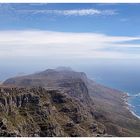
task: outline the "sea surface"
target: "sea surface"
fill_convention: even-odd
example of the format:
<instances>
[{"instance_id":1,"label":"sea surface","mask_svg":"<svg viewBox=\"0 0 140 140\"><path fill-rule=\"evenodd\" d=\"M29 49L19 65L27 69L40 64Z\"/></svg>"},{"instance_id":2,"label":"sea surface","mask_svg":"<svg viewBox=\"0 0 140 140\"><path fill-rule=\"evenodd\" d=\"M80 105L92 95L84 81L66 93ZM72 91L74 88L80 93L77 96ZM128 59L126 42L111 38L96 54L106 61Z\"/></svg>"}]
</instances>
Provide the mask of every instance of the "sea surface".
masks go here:
<instances>
[{"instance_id":1,"label":"sea surface","mask_svg":"<svg viewBox=\"0 0 140 140\"><path fill-rule=\"evenodd\" d=\"M128 100L128 104L130 105L131 110L133 113L135 115L140 118L140 68L138 67L119 67L120 68L113 66L115 67L109 67L111 66L105 67L96 67L94 66L89 69L86 69L85 67L86 74L87 72L88 77L96 81L97 82L106 86L120 90L123 92L128 94L129 96Z\"/></svg>"},{"instance_id":2,"label":"sea surface","mask_svg":"<svg viewBox=\"0 0 140 140\"><path fill-rule=\"evenodd\" d=\"M87 74L88 78L92 79L99 83L104 85L110 87L117 89L129 94L130 96L129 100L128 98L128 103L131 104L131 108L134 113L139 116L140 116L140 67L139 62L137 63L132 63L128 62L123 63L117 62L108 62L110 61L104 62L99 62L93 63L88 64L88 63L70 66L71 67L75 70L84 72ZM10 77L33 73L34 72L46 70L43 67L41 68L36 67L36 68L21 67L17 67L12 68L8 67L1 67L0 72L0 81L4 81L6 79ZM49 67L45 67L47 70L47 68L51 68L51 66Z\"/></svg>"}]
</instances>

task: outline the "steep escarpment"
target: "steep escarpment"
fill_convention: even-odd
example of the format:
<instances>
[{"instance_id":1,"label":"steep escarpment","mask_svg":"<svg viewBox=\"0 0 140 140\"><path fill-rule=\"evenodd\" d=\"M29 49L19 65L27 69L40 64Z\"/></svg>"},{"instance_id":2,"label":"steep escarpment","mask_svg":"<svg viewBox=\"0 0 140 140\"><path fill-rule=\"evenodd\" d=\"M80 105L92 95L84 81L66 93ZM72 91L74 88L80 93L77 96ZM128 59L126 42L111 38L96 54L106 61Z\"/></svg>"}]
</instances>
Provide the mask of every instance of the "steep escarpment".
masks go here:
<instances>
[{"instance_id":1,"label":"steep escarpment","mask_svg":"<svg viewBox=\"0 0 140 140\"><path fill-rule=\"evenodd\" d=\"M8 85L22 87L32 87L32 86L36 87L40 86L45 88L48 89L56 89L67 90L67 92L70 96L75 97L83 102L91 103L91 99L88 93L88 89L84 81L85 78L86 80L86 75L82 72L75 72L71 70L55 69L49 69L42 72L37 73L25 76L12 78L6 80L3 84L4 85Z\"/></svg>"},{"instance_id":2,"label":"steep escarpment","mask_svg":"<svg viewBox=\"0 0 140 140\"><path fill-rule=\"evenodd\" d=\"M88 86L89 93L94 103L95 109L96 107L97 112L99 112L106 117L108 121L106 123L104 120L103 124L107 127L107 131L113 135L120 136L140 136L140 120L137 118L131 113L129 108L127 104L126 103L128 96L127 98L127 94L124 93L115 89L112 89L96 83L96 82L89 80L90 81L87 86Z\"/></svg>"},{"instance_id":3,"label":"steep escarpment","mask_svg":"<svg viewBox=\"0 0 140 140\"><path fill-rule=\"evenodd\" d=\"M10 114L8 112L14 109L17 114L21 111L26 112L25 114L29 114L24 117L20 119L23 120L27 117L26 124L31 126L27 127L25 123L25 128L29 128L30 130L23 129L23 127L20 127L20 132L15 129L19 127L15 126L14 130L18 132L17 135L26 136L110 136L140 136L140 120L131 114L126 105L124 101L126 95L119 91L114 89L112 89L96 83L95 81L89 80L83 72L75 72L70 69L59 69L49 69L42 72L37 73L30 75L19 77L11 78L7 80L3 84L3 86L10 86L15 87L11 94L7 94L3 93L5 97L0 99L2 108L4 113ZM44 121L40 124L47 126L42 130L39 124L35 124L37 123L38 118ZM50 114L43 118L40 114L44 114L47 109ZM21 99L27 100L27 104L23 108L24 103L21 102ZM45 108L42 103L49 104L49 108ZM14 107L8 107L7 104L12 105L10 104L14 103ZM52 133L50 130L55 126L56 126ZM32 100L36 100L35 104L32 104ZM35 113L31 114L28 112L33 112L35 109ZM22 95L19 97L15 97L15 95ZM17 88L17 92L13 91ZM10 97L10 101L6 99ZM22 116L20 115L13 115L16 116ZM46 120L49 115L48 121ZM17 101L15 105L14 101ZM21 93L19 91L22 89ZM25 99L23 97L26 95ZM35 117L37 120L34 120ZM44 111L40 113L40 111Z\"/></svg>"},{"instance_id":4,"label":"steep escarpment","mask_svg":"<svg viewBox=\"0 0 140 140\"><path fill-rule=\"evenodd\" d=\"M104 125L96 121L94 117L92 108L86 106L76 98L69 96L66 91L56 90L47 90L43 88L39 87L33 88L17 88L1 87L0 90L0 136L98 136L107 135Z\"/></svg>"}]
</instances>

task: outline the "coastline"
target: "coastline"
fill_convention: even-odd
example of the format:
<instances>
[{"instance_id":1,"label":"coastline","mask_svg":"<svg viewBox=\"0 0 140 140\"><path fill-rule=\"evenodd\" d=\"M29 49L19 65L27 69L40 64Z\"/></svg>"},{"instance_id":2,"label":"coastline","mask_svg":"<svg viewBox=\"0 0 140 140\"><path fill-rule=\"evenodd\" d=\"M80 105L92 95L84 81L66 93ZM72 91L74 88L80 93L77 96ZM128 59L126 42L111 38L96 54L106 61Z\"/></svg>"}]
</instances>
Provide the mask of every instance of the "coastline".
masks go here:
<instances>
[{"instance_id":1,"label":"coastline","mask_svg":"<svg viewBox=\"0 0 140 140\"><path fill-rule=\"evenodd\" d=\"M130 110L131 114L137 118L140 119L140 115L139 117L137 114L136 115L134 111Z\"/></svg>"},{"instance_id":2,"label":"coastline","mask_svg":"<svg viewBox=\"0 0 140 140\"><path fill-rule=\"evenodd\" d=\"M129 98L133 97L127 92L123 92L124 96L123 95L123 100L126 106L126 109L129 110L130 113L138 119L140 119L140 115L139 117L133 110L133 107L135 107L131 104L130 104L128 100L129 100Z\"/></svg>"},{"instance_id":3,"label":"coastline","mask_svg":"<svg viewBox=\"0 0 140 140\"><path fill-rule=\"evenodd\" d=\"M129 94L129 93L116 88L112 88L112 87L110 88L117 90L120 94L121 92L121 96L120 97L124 103L124 106L132 115L133 116L138 119L140 120L140 116L136 114L133 110L134 106L133 105L129 103L129 98L135 97ZM108 86L107 86L101 83L97 83L100 84L106 87L110 87ZM140 93L137 94L140 95ZM137 96L137 95L136 94L136 96Z\"/></svg>"}]
</instances>

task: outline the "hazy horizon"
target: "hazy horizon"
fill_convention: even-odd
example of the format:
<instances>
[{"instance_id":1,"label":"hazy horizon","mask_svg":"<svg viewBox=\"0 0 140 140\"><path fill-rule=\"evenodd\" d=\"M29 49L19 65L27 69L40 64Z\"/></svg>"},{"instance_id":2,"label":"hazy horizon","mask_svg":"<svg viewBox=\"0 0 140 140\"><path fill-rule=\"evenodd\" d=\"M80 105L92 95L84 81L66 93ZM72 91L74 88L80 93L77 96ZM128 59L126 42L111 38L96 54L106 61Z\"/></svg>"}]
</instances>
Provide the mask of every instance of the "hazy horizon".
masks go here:
<instances>
[{"instance_id":1,"label":"hazy horizon","mask_svg":"<svg viewBox=\"0 0 140 140\"><path fill-rule=\"evenodd\" d=\"M55 68L61 66L68 66L75 70L84 72L91 78L96 79L101 82L107 79L108 72L112 73L112 82L113 78L117 72L121 74L121 83L126 81L123 80L123 75L128 74L124 77L129 77L128 75L131 74L130 79L137 79L134 77L139 77L138 73L139 69L140 54L140 41L139 28L140 20L139 16L140 8L140 4L77 4L35 4L29 3L27 4L0 4L0 59L1 68L0 73L0 80L4 80L10 77L19 75L28 74L44 70L48 68Z\"/></svg>"}]
</instances>

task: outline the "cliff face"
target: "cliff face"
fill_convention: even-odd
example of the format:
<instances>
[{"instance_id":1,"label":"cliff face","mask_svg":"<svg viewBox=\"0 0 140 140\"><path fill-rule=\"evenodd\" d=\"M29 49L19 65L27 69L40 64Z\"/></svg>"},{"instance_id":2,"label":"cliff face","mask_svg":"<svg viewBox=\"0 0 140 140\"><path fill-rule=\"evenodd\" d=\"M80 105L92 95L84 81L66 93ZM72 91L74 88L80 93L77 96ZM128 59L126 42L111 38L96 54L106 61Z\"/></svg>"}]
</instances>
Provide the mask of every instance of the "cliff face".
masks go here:
<instances>
[{"instance_id":1,"label":"cliff face","mask_svg":"<svg viewBox=\"0 0 140 140\"><path fill-rule=\"evenodd\" d=\"M89 106L86 105L74 97L69 96L65 91L55 90L47 90L41 87L35 88L17 88L1 87L0 90L0 136L94 136L101 135L99 136L105 135L105 126L95 120L93 113L93 109Z\"/></svg>"},{"instance_id":2,"label":"cliff face","mask_svg":"<svg viewBox=\"0 0 140 140\"><path fill-rule=\"evenodd\" d=\"M71 70L56 69L56 70L49 69L45 71L38 73L26 76L11 78L5 81L1 87L0 90L0 136L66 136L140 136L140 120L133 116L127 108L124 102L124 95L119 91L102 86L93 81L88 79L84 73L80 72L75 72Z\"/></svg>"},{"instance_id":3,"label":"cliff face","mask_svg":"<svg viewBox=\"0 0 140 140\"><path fill-rule=\"evenodd\" d=\"M75 72L71 70L61 70L57 69L53 70L54 69L49 69L42 72L33 74L21 77L12 78L8 79L2 84L7 85L22 87L36 87L40 86L45 88L48 89L54 89L58 90L59 89L67 91L68 94L73 97L77 97L77 99L83 102L85 102L89 104L91 101L91 99L88 92L88 89L84 81L84 79L87 79L86 75L84 73L80 72Z\"/></svg>"}]
</instances>

